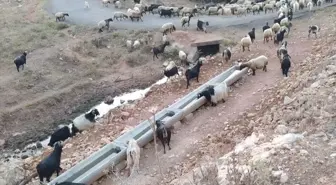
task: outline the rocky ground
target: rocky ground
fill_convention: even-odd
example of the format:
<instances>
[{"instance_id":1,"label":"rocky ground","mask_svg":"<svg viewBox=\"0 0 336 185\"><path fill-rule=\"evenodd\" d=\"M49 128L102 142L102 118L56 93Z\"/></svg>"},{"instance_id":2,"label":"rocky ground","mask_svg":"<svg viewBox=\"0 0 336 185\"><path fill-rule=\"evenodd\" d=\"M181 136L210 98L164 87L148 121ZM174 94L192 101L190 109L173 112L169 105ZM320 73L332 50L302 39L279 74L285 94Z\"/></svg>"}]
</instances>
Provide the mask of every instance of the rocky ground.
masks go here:
<instances>
[{"instance_id":1,"label":"rocky ground","mask_svg":"<svg viewBox=\"0 0 336 185\"><path fill-rule=\"evenodd\" d=\"M215 108L211 107L206 107L195 113L194 117L176 129L172 141L172 150L163 156L160 145L160 157L165 167L165 182L177 184L184 179L184 174L188 174L196 166L202 165L202 161L212 164L208 161L214 161L218 169L210 174L215 178L202 178L195 171L194 175L196 183L198 179L216 179L225 184L225 172L226 164L231 162L224 157L217 162L216 158L228 153L234 148L242 153L236 154L240 165L245 164L240 170L252 168L256 166L262 170L245 174L252 177L255 173L263 173L262 180L266 185L269 179L273 181L272 172L278 178L274 181L285 181L289 183L310 184L306 181L318 182L313 177L303 178L313 172L311 165L319 164L319 172L327 177L319 179L328 182L332 182L330 172L332 163L328 163L332 150L332 133L334 129L332 122L333 115L332 101L334 97L325 91L321 91L324 85L336 85L331 81L325 80L333 77L332 72L322 72L329 63L328 57L336 53L334 44L335 38L335 17L331 17L334 7L319 13L312 18L305 18L293 22L294 26L288 40L289 52L293 59L294 65L289 78L283 80L280 72L278 60L275 55L275 47L273 43L263 44L261 38L261 33L257 31L257 41L251 52L240 53L238 47L234 48L233 61L240 59L248 59L261 54L269 56L270 60L267 74L258 70L255 77L246 77L232 88L230 101ZM149 117L148 108L152 106L164 107L227 68L231 64L221 65L221 57L217 56L207 62L202 69L200 83L192 82L192 87L186 92L184 80L169 83L164 89L159 86L153 88L144 99L131 106L122 107L100 121L97 127L67 142L62 159L62 168L67 169L115 138L124 130ZM156 162L152 160L154 155L152 143L143 149L140 174L132 178L127 178L124 172L118 173L118 178L111 174L111 179L100 179L100 184L130 184L135 181L139 184L162 184ZM33 173L37 162L51 151L49 150L37 158L29 158L25 160L25 165L16 165L16 160L1 166L0 173L3 180L20 181L23 175L16 175L17 179L3 175L5 171L9 174L20 173L27 176ZM311 24L318 24L322 26L322 38L307 40L307 21ZM236 41L255 25L249 25L247 29L237 28L232 28L231 33ZM236 145L252 133L255 132L246 144ZM244 162L250 160L254 155L253 161L267 161L251 165ZM314 88L325 99L311 98L317 96L312 93ZM183 37L183 32L176 32L171 39ZM290 104L282 105L285 96L291 97L286 99L286 103L294 99ZM273 132L279 133L284 136L272 140L275 136ZM261 147L264 151L261 156L255 154ZM307 170L301 177L292 175ZM230 177L238 178L237 173L230 172ZM293 162L298 165L293 167L285 162ZM302 163L304 158L313 164ZM330 120L320 116L326 116L328 111ZM302 103L306 108L297 109ZM311 184L328 184L323 182ZM308 157L316 158L315 162ZM190 133L187 138L184 133ZM8 165L14 167L9 170ZM307 114L310 110L313 114ZM331 146L326 147L329 142Z\"/></svg>"},{"instance_id":2,"label":"rocky ground","mask_svg":"<svg viewBox=\"0 0 336 185\"><path fill-rule=\"evenodd\" d=\"M175 185L201 185L259 184L267 185L272 184L313 185L330 185L335 183L336 133L335 97L336 73L336 48L335 41L336 37L335 22L329 19L330 32L326 33L323 38L314 41L312 53L298 61L296 70L292 72L290 77L282 80L275 86L267 96L263 97L258 109L243 113L241 118L231 124L230 130L225 130L218 134L210 135L202 141L200 149L204 153L195 163L195 159L188 161L196 166L193 170L188 170L186 174L170 182ZM232 150L218 159L212 157L212 153L224 146L228 142L226 138L236 135L236 131L245 128L251 130L252 134L245 139L240 140Z\"/></svg>"}]
</instances>

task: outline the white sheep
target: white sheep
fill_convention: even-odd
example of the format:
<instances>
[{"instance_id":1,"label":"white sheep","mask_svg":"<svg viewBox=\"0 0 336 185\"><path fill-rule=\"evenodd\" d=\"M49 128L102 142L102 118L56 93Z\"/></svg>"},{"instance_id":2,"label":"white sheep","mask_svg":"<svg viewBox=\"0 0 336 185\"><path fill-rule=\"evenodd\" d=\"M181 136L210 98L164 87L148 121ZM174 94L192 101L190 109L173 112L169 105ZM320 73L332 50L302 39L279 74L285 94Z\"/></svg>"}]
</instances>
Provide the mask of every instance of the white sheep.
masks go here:
<instances>
[{"instance_id":1,"label":"white sheep","mask_svg":"<svg viewBox=\"0 0 336 185\"><path fill-rule=\"evenodd\" d=\"M258 4L256 4L252 6L252 11L254 15L257 10L258 15L260 12L260 5Z\"/></svg>"},{"instance_id":2,"label":"white sheep","mask_svg":"<svg viewBox=\"0 0 336 185\"><path fill-rule=\"evenodd\" d=\"M138 7L134 7L133 10L139 13L141 12L139 8Z\"/></svg>"},{"instance_id":3,"label":"white sheep","mask_svg":"<svg viewBox=\"0 0 336 185\"><path fill-rule=\"evenodd\" d=\"M222 8L220 7L209 7L207 11L208 11L208 15L214 14L218 14L218 10Z\"/></svg>"},{"instance_id":4,"label":"white sheep","mask_svg":"<svg viewBox=\"0 0 336 185\"><path fill-rule=\"evenodd\" d=\"M263 69L263 71L267 72L268 58L266 56L262 55L258 57L250 60L250 61L240 64L240 70L241 70L246 67L250 68L251 69L253 73L252 72L253 77L255 75L255 71L258 69Z\"/></svg>"},{"instance_id":5,"label":"white sheep","mask_svg":"<svg viewBox=\"0 0 336 185\"><path fill-rule=\"evenodd\" d=\"M307 6L310 12L311 10L312 12L313 7L313 3L312 2L308 2Z\"/></svg>"},{"instance_id":6,"label":"white sheep","mask_svg":"<svg viewBox=\"0 0 336 185\"><path fill-rule=\"evenodd\" d=\"M173 23L169 22L171 23L167 23L163 24L162 28L161 26L161 30L163 34L163 35L167 34L168 30L170 33L176 30L176 28Z\"/></svg>"},{"instance_id":7,"label":"white sheep","mask_svg":"<svg viewBox=\"0 0 336 185\"><path fill-rule=\"evenodd\" d=\"M288 37L290 29L286 26L281 26L280 31L286 30L285 35L287 37Z\"/></svg>"},{"instance_id":8,"label":"white sheep","mask_svg":"<svg viewBox=\"0 0 336 185\"><path fill-rule=\"evenodd\" d=\"M186 14L192 14L197 13L197 9L195 8L183 7L185 8L182 8L180 12L182 13L182 17L183 16Z\"/></svg>"},{"instance_id":9,"label":"white sheep","mask_svg":"<svg viewBox=\"0 0 336 185\"><path fill-rule=\"evenodd\" d=\"M296 1L291 1L293 2L292 6L293 8L293 12L297 12L295 11L299 10L299 3Z\"/></svg>"},{"instance_id":10,"label":"white sheep","mask_svg":"<svg viewBox=\"0 0 336 185\"><path fill-rule=\"evenodd\" d=\"M269 29L264 30L264 44L266 40L266 42L268 42L270 37L272 41L273 35L273 33L272 28L267 28Z\"/></svg>"},{"instance_id":11,"label":"white sheep","mask_svg":"<svg viewBox=\"0 0 336 185\"><path fill-rule=\"evenodd\" d=\"M128 16L132 15L133 11L132 9L128 8L127 10L127 14Z\"/></svg>"},{"instance_id":12,"label":"white sheep","mask_svg":"<svg viewBox=\"0 0 336 185\"><path fill-rule=\"evenodd\" d=\"M55 12L56 22L59 21L64 21L65 20L65 16L69 16L69 14L64 12L57 12L56 14Z\"/></svg>"},{"instance_id":13,"label":"white sheep","mask_svg":"<svg viewBox=\"0 0 336 185\"><path fill-rule=\"evenodd\" d=\"M226 7L224 7L223 10L223 14L226 15L231 15L232 13L231 9Z\"/></svg>"},{"instance_id":14,"label":"white sheep","mask_svg":"<svg viewBox=\"0 0 336 185\"><path fill-rule=\"evenodd\" d=\"M136 49L140 47L140 45L141 45L139 40L135 40L133 45L133 49L134 47Z\"/></svg>"},{"instance_id":15,"label":"white sheep","mask_svg":"<svg viewBox=\"0 0 336 185\"><path fill-rule=\"evenodd\" d=\"M102 29L106 27L108 31L109 29L109 23L114 21L112 20L114 19L110 18L108 19L102 20L98 22L99 33L100 32L104 31Z\"/></svg>"},{"instance_id":16,"label":"white sheep","mask_svg":"<svg viewBox=\"0 0 336 185\"><path fill-rule=\"evenodd\" d=\"M279 23L277 23L273 24L273 26L271 28L274 33L277 33L280 29L281 27Z\"/></svg>"},{"instance_id":17,"label":"white sheep","mask_svg":"<svg viewBox=\"0 0 336 185\"><path fill-rule=\"evenodd\" d=\"M209 89L210 93L211 101L212 105L217 105L217 104L221 99L224 102L228 99L229 95L229 88L226 83L225 80L224 82L217 84L214 87L212 91L212 88Z\"/></svg>"},{"instance_id":18,"label":"white sheep","mask_svg":"<svg viewBox=\"0 0 336 185\"><path fill-rule=\"evenodd\" d=\"M130 176L134 174L134 170L136 170L138 174L139 172L139 168L140 152L140 148L137 143L132 137L127 143L128 145L126 152L127 156L127 164L126 169L130 169L130 173ZM131 166L133 162L133 166L131 170Z\"/></svg>"},{"instance_id":19,"label":"white sheep","mask_svg":"<svg viewBox=\"0 0 336 185\"><path fill-rule=\"evenodd\" d=\"M248 49L249 52L250 50L250 46L252 43L252 41L249 35L245 36L245 37L241 39L241 44L243 52L245 51L245 47L249 48Z\"/></svg>"},{"instance_id":20,"label":"white sheep","mask_svg":"<svg viewBox=\"0 0 336 185\"><path fill-rule=\"evenodd\" d=\"M162 39L163 43L166 43L168 40L167 35L163 35Z\"/></svg>"},{"instance_id":21,"label":"white sheep","mask_svg":"<svg viewBox=\"0 0 336 185\"><path fill-rule=\"evenodd\" d=\"M247 9L243 7L239 7L238 9L237 7L237 14L236 12L237 16L237 17L242 16L244 14L246 17L247 13Z\"/></svg>"},{"instance_id":22,"label":"white sheep","mask_svg":"<svg viewBox=\"0 0 336 185\"><path fill-rule=\"evenodd\" d=\"M186 64L187 60L187 55L184 51L180 50L179 53L179 57L181 61L181 63L184 63L185 62Z\"/></svg>"},{"instance_id":23,"label":"white sheep","mask_svg":"<svg viewBox=\"0 0 336 185\"><path fill-rule=\"evenodd\" d=\"M126 43L127 48L130 49L132 48L132 40L127 40Z\"/></svg>"},{"instance_id":24,"label":"white sheep","mask_svg":"<svg viewBox=\"0 0 336 185\"><path fill-rule=\"evenodd\" d=\"M114 15L113 19L114 17L114 19L119 21L123 19L127 19L128 17L129 16L122 12L115 12Z\"/></svg>"},{"instance_id":25,"label":"white sheep","mask_svg":"<svg viewBox=\"0 0 336 185\"><path fill-rule=\"evenodd\" d=\"M275 6L277 10L280 9L280 8L282 4L283 3L279 1L275 3Z\"/></svg>"},{"instance_id":26,"label":"white sheep","mask_svg":"<svg viewBox=\"0 0 336 185\"><path fill-rule=\"evenodd\" d=\"M280 26L287 26L287 28L290 24L288 17L286 17L280 21Z\"/></svg>"},{"instance_id":27,"label":"white sheep","mask_svg":"<svg viewBox=\"0 0 336 185\"><path fill-rule=\"evenodd\" d=\"M122 7L121 2L120 1L116 1L115 4L115 8L121 9Z\"/></svg>"},{"instance_id":28,"label":"white sheep","mask_svg":"<svg viewBox=\"0 0 336 185\"><path fill-rule=\"evenodd\" d=\"M187 22L188 24L188 28L190 25L190 20L192 16L193 18L193 14L188 15L190 16L185 16L181 18L181 23L183 28Z\"/></svg>"},{"instance_id":29,"label":"white sheep","mask_svg":"<svg viewBox=\"0 0 336 185\"><path fill-rule=\"evenodd\" d=\"M88 1L85 1L84 7L85 9L89 9L89 5Z\"/></svg>"},{"instance_id":30,"label":"white sheep","mask_svg":"<svg viewBox=\"0 0 336 185\"><path fill-rule=\"evenodd\" d=\"M265 15L267 12L267 10L272 10L270 11L274 12L273 7L274 9L274 5L272 4L266 4L264 7Z\"/></svg>"},{"instance_id":31,"label":"white sheep","mask_svg":"<svg viewBox=\"0 0 336 185\"><path fill-rule=\"evenodd\" d=\"M102 2L103 6L108 7L108 4L112 3L109 1L111 0L102 0Z\"/></svg>"}]
</instances>

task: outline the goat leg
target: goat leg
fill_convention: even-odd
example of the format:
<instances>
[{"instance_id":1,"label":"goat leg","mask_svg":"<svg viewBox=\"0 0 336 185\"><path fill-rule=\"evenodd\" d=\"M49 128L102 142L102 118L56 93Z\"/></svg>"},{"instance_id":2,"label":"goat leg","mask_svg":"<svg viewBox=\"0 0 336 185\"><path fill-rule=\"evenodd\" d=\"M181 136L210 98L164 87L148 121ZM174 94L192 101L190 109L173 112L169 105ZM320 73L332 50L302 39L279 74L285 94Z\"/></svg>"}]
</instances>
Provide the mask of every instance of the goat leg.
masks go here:
<instances>
[{"instance_id":1,"label":"goat leg","mask_svg":"<svg viewBox=\"0 0 336 185\"><path fill-rule=\"evenodd\" d=\"M19 71L19 66L17 65L16 65L18 73Z\"/></svg>"},{"instance_id":2,"label":"goat leg","mask_svg":"<svg viewBox=\"0 0 336 185\"><path fill-rule=\"evenodd\" d=\"M22 70L24 70L24 65L22 65Z\"/></svg>"},{"instance_id":3,"label":"goat leg","mask_svg":"<svg viewBox=\"0 0 336 185\"><path fill-rule=\"evenodd\" d=\"M162 138L161 142L163 146L164 150L164 154L166 154L165 145L165 143L163 139Z\"/></svg>"}]
</instances>

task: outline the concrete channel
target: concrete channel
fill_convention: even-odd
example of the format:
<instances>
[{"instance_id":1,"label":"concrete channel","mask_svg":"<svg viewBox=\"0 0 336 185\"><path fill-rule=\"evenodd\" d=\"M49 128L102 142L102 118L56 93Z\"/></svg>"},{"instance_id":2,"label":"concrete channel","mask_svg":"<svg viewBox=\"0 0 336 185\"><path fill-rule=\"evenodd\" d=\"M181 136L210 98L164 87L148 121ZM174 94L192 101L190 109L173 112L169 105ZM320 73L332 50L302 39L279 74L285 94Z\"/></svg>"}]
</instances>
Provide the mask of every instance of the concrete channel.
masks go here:
<instances>
[{"instance_id":1,"label":"concrete channel","mask_svg":"<svg viewBox=\"0 0 336 185\"><path fill-rule=\"evenodd\" d=\"M47 184L50 185L54 185L61 182L70 182L90 184L92 183L104 175L105 170L112 166L116 166L124 160L126 159L126 150L127 146L126 142L131 138L134 138L138 143L141 148L153 140L153 133L150 122L147 120L141 123L131 130L125 133L112 142L106 145L98 151L94 153L90 156L77 164ZM173 104L157 113L155 115L155 120L163 120L167 126L173 126L173 124L181 120L200 107L206 102L204 97L197 99L197 94L206 88L207 86L225 82L229 86L241 78L245 73L246 75L248 69L238 70L238 66L234 66L213 78ZM153 117L149 119L153 121Z\"/></svg>"}]
</instances>

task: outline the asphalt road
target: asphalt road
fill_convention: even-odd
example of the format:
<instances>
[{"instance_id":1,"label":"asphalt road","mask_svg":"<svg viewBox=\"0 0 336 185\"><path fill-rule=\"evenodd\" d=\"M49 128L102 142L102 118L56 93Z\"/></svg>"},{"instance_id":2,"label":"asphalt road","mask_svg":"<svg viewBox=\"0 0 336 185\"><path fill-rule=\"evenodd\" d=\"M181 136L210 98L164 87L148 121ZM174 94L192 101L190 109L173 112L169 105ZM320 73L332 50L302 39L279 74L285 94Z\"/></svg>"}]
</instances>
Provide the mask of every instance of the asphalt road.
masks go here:
<instances>
[{"instance_id":1,"label":"asphalt road","mask_svg":"<svg viewBox=\"0 0 336 185\"><path fill-rule=\"evenodd\" d=\"M84 0L50 0L46 7L47 10L53 17L55 13L60 11L69 13L70 17L66 17L68 23L84 25L91 26L97 26L98 21L113 17L114 12L119 11L126 12L126 9L116 9L113 4L109 4L109 7L103 7L101 0L87 0L90 5L90 9L84 9ZM229 26L234 26L245 25L251 23L253 27L264 25L267 20L269 23L273 23L273 21L277 16L275 10L274 13L265 14L262 12L258 15L249 14L246 16L239 17L235 16L222 16L212 15L210 16L206 15L193 17L191 20L189 29L196 29L196 25L197 19L205 20L209 22L209 29L214 28L221 28ZM161 18L157 15L148 14L143 16L143 22L132 22L131 20L117 21L115 20L111 25L111 27L119 29L148 29L146 30L156 29L160 28L164 23L171 22L176 25L177 29L181 29L180 17L165 18ZM294 13L294 18L305 16L309 15L310 13L306 7L304 10L298 11ZM321 8L332 5L328 3L329 4L324 4Z\"/></svg>"}]
</instances>

